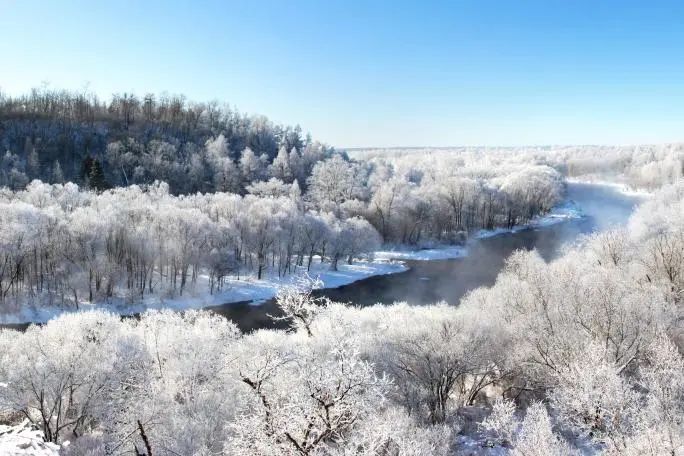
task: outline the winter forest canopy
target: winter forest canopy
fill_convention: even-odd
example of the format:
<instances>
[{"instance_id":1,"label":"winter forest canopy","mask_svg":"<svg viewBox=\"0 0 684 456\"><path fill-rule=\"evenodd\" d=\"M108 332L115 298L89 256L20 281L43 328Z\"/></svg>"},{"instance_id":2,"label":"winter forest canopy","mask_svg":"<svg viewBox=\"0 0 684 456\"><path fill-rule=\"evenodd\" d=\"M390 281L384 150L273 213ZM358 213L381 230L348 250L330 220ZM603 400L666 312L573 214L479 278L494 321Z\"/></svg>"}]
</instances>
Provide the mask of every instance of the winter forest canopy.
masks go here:
<instances>
[{"instance_id":1,"label":"winter forest canopy","mask_svg":"<svg viewBox=\"0 0 684 456\"><path fill-rule=\"evenodd\" d=\"M72 456L117 455L289 455L352 456L505 454L524 455L684 455L684 146L477 148L340 151L303 136L299 127L280 127L259 116L246 116L214 103L190 103L182 97L117 95L105 102L89 94L37 90L24 97L0 96L0 145L5 150L0 167L0 315L17 315L28 309L48 309L61 316L22 331L0 330L0 452L30 444L36 454ZM587 236L550 263L534 251L515 251L492 287L475 289L460 301L415 307L407 303L362 307L330 301L311 292L322 283L303 272L341 269L344 264L370 264L381 247L413 248L461 245L480 231L521 227L563 202L567 178L613 181L652 192L625 226ZM150 297L167 299L221 293L237 280L257 281L268 278L285 279L275 299L289 330L240 331L234 322L207 311L148 311L133 319L116 314L145 304ZM110 310L75 311L95 304Z\"/></svg>"},{"instance_id":2,"label":"winter forest canopy","mask_svg":"<svg viewBox=\"0 0 684 456\"><path fill-rule=\"evenodd\" d=\"M99 190L116 186L152 183L157 180L166 181L173 194L218 191L244 192L250 182L274 176L290 182L297 179L303 184L314 163L331 154L333 149L304 135L300 127L276 125L264 116L242 114L217 102L200 103L187 101L184 96L147 94L142 97L130 94L114 94L110 100L101 100L93 94L35 88L29 95L10 96L0 92L0 145L3 155L0 165L0 185L19 190L33 179L54 183L74 182L86 187ZM288 164L286 171L282 166L285 160Z\"/></svg>"},{"instance_id":3,"label":"winter forest canopy","mask_svg":"<svg viewBox=\"0 0 684 456\"><path fill-rule=\"evenodd\" d=\"M262 330L242 335L232 322L205 312L147 312L137 321L97 311L66 315L21 333L6 330L1 333L0 402L10 420L30 419L52 443L71 442L60 454L75 455L149 453L157 454L302 455L472 454L475 448L467 436L480 435L487 447L521 455L563 455L581 452L638 455L680 454L683 443L684 371L681 314L684 267L684 185L666 186L637 211L626 228L595 235L553 263L546 263L534 252L515 253L493 287L474 291L457 307L444 304L420 307L401 304L360 308L313 298L306 283L281 290L277 301L292 322L293 331Z\"/></svg>"},{"instance_id":4,"label":"winter forest canopy","mask_svg":"<svg viewBox=\"0 0 684 456\"><path fill-rule=\"evenodd\" d=\"M520 163L533 163L549 165L569 178L591 179L623 183L633 188L656 189L667 183L675 183L684 176L684 144L622 146L567 146L479 148L470 147L450 148L416 148L364 149L350 150L349 153L352 158L374 161L390 160L398 167L405 169L431 167L437 162L458 167L470 163L478 163L483 174L491 163L504 159Z\"/></svg>"},{"instance_id":5,"label":"winter forest canopy","mask_svg":"<svg viewBox=\"0 0 684 456\"><path fill-rule=\"evenodd\" d=\"M563 196L562 174L537 159L523 162L514 156L496 156L486 152L442 166L436 161L409 166L395 159L351 160L343 153L300 136L300 129L275 126L261 117L246 117L212 103L186 103L183 97L165 97L117 95L107 104L93 96L52 91L34 91L29 96L0 98L0 140L7 149L0 178L7 187L0 194L0 220L3 228L0 276L0 312L18 312L27 307L78 308L80 303L137 304L147 296L180 297L190 288L193 293L221 291L226 277L275 275L280 278L317 262L334 271L340 261L351 263L356 259L370 259L381 243L417 246L460 243L475 230L514 227L550 210ZM81 165L67 170L60 160Z\"/></svg>"}]
</instances>

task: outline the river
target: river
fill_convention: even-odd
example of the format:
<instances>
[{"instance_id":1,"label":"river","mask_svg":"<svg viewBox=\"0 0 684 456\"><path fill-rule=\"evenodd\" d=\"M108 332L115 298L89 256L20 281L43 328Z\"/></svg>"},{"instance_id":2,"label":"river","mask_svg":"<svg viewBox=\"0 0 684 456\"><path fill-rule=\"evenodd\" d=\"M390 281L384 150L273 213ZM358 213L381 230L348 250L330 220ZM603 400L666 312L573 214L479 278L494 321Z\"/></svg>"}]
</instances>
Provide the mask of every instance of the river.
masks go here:
<instances>
[{"instance_id":1,"label":"river","mask_svg":"<svg viewBox=\"0 0 684 456\"><path fill-rule=\"evenodd\" d=\"M487 238L470 240L467 245L468 255L458 259L421 261L406 260L409 270L401 273L371 277L339 288L318 290L317 295L326 296L335 301L352 303L361 306L368 306L378 303L389 304L402 301L417 305L424 305L444 301L456 305L467 292L479 287L492 285L509 255L517 249L536 249L547 262L562 254L563 248L577 241L583 235L625 224L642 197L627 195L610 186L593 184L568 183L566 198L581 208L585 216L579 219L573 219L549 226L503 234ZM207 308L234 321L243 332L261 328L284 328L288 325L283 321L275 321L269 316L281 314L273 298L262 303L245 302L231 303ZM29 324L5 324L0 326L24 330Z\"/></svg>"},{"instance_id":2,"label":"river","mask_svg":"<svg viewBox=\"0 0 684 456\"><path fill-rule=\"evenodd\" d=\"M387 304L402 301L417 305L424 305L442 301L456 305L467 292L479 287L492 285L509 255L517 249L536 249L545 260L549 261L562 254L564 248L578 241L581 236L625 224L636 206L643 198L621 193L613 187L594 184L568 183L566 199L574 201L582 210L585 216L544 227L503 234L487 238L470 240L468 244L468 255L459 259L419 261L405 261L410 269L401 273L373 277L334 289L319 290L316 294L326 296L333 300L363 306L379 303ZM275 301L271 299L259 305L249 302L232 303L210 308L215 312L233 320L244 332L261 328L285 327L283 322L274 323L269 315L279 315Z\"/></svg>"}]
</instances>

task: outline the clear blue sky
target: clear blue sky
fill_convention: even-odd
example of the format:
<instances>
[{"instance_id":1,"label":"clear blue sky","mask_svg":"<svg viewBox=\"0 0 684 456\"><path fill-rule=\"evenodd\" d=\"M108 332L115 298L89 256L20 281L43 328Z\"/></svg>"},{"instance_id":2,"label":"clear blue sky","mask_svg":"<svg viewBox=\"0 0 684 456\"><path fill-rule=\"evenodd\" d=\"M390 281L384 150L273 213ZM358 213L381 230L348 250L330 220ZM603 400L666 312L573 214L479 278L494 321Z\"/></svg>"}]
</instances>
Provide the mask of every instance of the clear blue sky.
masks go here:
<instances>
[{"instance_id":1,"label":"clear blue sky","mask_svg":"<svg viewBox=\"0 0 684 456\"><path fill-rule=\"evenodd\" d=\"M124 91L184 93L192 100L224 100L242 111L265 114L277 122L300 124L317 138L338 146L410 146L629 143L684 141L684 1L484 1L255 1L68 1L0 0L0 87L7 93L23 92L48 80L54 88L80 89L87 83L101 97Z\"/></svg>"}]
</instances>

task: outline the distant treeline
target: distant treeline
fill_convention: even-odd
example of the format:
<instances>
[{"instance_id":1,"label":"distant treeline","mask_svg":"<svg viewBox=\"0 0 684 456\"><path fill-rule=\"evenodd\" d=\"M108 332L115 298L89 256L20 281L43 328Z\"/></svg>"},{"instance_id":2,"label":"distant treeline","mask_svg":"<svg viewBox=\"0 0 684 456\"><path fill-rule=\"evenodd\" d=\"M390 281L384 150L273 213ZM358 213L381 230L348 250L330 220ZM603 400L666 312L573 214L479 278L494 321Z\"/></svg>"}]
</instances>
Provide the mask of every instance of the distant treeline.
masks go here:
<instances>
[{"instance_id":1,"label":"distant treeline","mask_svg":"<svg viewBox=\"0 0 684 456\"><path fill-rule=\"evenodd\" d=\"M34 89L27 95L11 96L0 92L0 185L19 190L34 178L53 183L74 182L96 189L134 184L147 184L159 180L167 181L173 193L228 191L243 193L250 182L275 177L269 168L279 153L298 165L288 176L276 176L291 181L297 179L303 187L314 163L332 154L332 148L314 141L297 126L277 125L263 116L242 114L218 102L201 103L189 101L183 96L148 94L142 97L129 94L115 94L108 100L102 100L90 92L79 93L62 90ZM211 140L214 149L206 147Z\"/></svg>"}]
</instances>

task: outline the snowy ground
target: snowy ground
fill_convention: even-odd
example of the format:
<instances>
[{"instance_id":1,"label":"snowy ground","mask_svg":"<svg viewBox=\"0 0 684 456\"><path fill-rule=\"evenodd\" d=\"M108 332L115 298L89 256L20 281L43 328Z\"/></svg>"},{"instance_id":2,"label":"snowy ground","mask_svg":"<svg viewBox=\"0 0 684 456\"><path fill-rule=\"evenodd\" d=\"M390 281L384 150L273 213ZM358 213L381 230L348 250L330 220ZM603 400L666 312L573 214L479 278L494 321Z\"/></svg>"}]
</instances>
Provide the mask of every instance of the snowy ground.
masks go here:
<instances>
[{"instance_id":1,"label":"snowy ground","mask_svg":"<svg viewBox=\"0 0 684 456\"><path fill-rule=\"evenodd\" d=\"M375 252L374 257L378 260L382 259L387 260L416 260L421 261L438 260L459 258L467 255L467 249L462 246L445 246L426 249L412 250L408 247L398 247L391 249Z\"/></svg>"},{"instance_id":2,"label":"snowy ground","mask_svg":"<svg viewBox=\"0 0 684 456\"><path fill-rule=\"evenodd\" d=\"M589 184L598 185L613 188L624 195L631 196L645 197L652 196L654 192L650 190L641 188L633 188L627 184L618 182L605 180L599 177L591 176L586 176L581 178L566 178L566 183Z\"/></svg>"},{"instance_id":3,"label":"snowy ground","mask_svg":"<svg viewBox=\"0 0 684 456\"><path fill-rule=\"evenodd\" d=\"M503 234L519 232L525 230L545 227L571 220L575 220L584 217L582 210L576 203L567 200L556 206L548 213L542 216L538 216L534 218L526 224L522 225L517 225L512 228L499 228L492 230L480 230L475 233L473 237L477 239L482 239Z\"/></svg>"},{"instance_id":4,"label":"snowy ground","mask_svg":"<svg viewBox=\"0 0 684 456\"><path fill-rule=\"evenodd\" d=\"M231 278L224 287L223 291L208 296L206 292L209 288L206 283L207 277L201 277L196 287L201 292L196 296L186 296L168 299L151 299L144 302L140 309L131 313L135 313L152 308L168 308L180 310L206 307L235 302L250 301L257 305L268 299L274 297L281 286L291 284L303 274L307 273L305 268L300 267L298 271L285 277L269 276L258 280L253 276L244 277L239 280ZM401 262L385 260L357 261L350 265L339 263L337 272L330 270L328 263L314 263L308 274L311 278L318 279L323 283L322 288L335 288L374 276L397 273L405 271L409 268Z\"/></svg>"},{"instance_id":5,"label":"snowy ground","mask_svg":"<svg viewBox=\"0 0 684 456\"><path fill-rule=\"evenodd\" d=\"M479 230L473 234L472 238L477 239L487 238L503 234L519 232L523 230L540 228L575 219L579 219L585 216L580 207L572 201L566 201L556 206L547 214L533 218L529 223L521 225L517 225L510 229L506 228L499 228L492 230ZM398 247L376 252L374 256L376 259L413 260L424 261L450 259L459 258L467 255L469 250L464 246L438 246L426 249L412 250L408 247Z\"/></svg>"},{"instance_id":6,"label":"snowy ground","mask_svg":"<svg viewBox=\"0 0 684 456\"><path fill-rule=\"evenodd\" d=\"M306 271L306 267L300 270L283 278L272 275L267 275L259 281L253 276L231 277L226 283L221 291L209 294L208 276L200 276L194 287L186 290L183 296L165 297L157 295L148 296L139 304L127 304L121 299L106 303L90 304L86 302L80 304L80 310L103 309L125 315L140 313L152 309L166 308L176 310L196 309L230 303L245 301L252 301L257 305L275 296L280 286L290 284ZM372 261L356 261L351 265L340 263L337 271L330 271L328 263L321 264L318 259L312 266L309 276L320 279L323 283L322 288L335 288L374 276L403 272L409 268L403 263L385 258L379 258ZM56 308L25 308L19 313L0 315L0 324L43 323L62 313L77 310Z\"/></svg>"},{"instance_id":7,"label":"snowy ground","mask_svg":"<svg viewBox=\"0 0 684 456\"><path fill-rule=\"evenodd\" d=\"M7 456L58 456L60 447L55 444L45 442L42 431L39 431L32 428L27 419L24 422L16 426L12 426L0 425L0 455Z\"/></svg>"}]
</instances>

